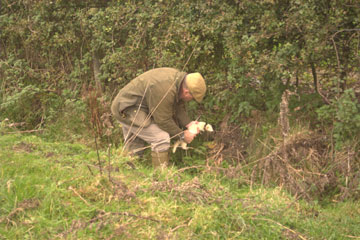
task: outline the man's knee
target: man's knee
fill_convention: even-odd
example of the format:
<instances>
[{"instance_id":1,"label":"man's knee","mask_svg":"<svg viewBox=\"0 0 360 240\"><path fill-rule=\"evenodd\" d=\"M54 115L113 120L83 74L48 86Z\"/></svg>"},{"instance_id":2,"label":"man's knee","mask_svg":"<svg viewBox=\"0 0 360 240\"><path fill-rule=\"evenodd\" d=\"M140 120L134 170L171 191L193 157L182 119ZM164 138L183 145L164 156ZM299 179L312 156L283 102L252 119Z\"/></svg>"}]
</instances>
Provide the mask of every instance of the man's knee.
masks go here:
<instances>
[{"instance_id":1,"label":"man's knee","mask_svg":"<svg viewBox=\"0 0 360 240\"><path fill-rule=\"evenodd\" d=\"M154 141L151 143L152 151L157 152L163 152L168 151L168 150L170 147L170 135L166 132L164 131L159 133L154 137Z\"/></svg>"}]
</instances>

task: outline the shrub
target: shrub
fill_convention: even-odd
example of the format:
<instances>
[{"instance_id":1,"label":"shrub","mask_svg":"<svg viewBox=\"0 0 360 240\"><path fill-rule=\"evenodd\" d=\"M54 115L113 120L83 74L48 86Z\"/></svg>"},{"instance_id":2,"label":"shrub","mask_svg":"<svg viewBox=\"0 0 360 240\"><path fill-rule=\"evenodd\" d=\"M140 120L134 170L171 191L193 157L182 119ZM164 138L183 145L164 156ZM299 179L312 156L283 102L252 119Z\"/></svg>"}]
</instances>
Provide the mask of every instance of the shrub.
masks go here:
<instances>
[{"instance_id":1,"label":"shrub","mask_svg":"<svg viewBox=\"0 0 360 240\"><path fill-rule=\"evenodd\" d=\"M360 134L360 105L358 101L355 96L353 89L347 89L344 93L338 100L334 100L331 105L327 105L323 106L316 111L318 115L318 119L324 123L329 124L333 123L333 137L335 141L336 145L336 149L340 149L344 144L348 142L359 138Z\"/></svg>"}]
</instances>

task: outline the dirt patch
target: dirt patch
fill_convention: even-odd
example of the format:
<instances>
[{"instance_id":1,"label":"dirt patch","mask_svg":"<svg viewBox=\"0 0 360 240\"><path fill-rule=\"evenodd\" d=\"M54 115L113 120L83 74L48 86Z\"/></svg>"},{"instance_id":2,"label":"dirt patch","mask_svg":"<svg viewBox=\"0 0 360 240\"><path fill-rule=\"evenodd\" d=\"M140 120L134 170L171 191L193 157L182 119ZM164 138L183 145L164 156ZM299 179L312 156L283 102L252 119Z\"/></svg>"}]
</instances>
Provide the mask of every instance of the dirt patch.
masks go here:
<instances>
[{"instance_id":1,"label":"dirt patch","mask_svg":"<svg viewBox=\"0 0 360 240\"><path fill-rule=\"evenodd\" d=\"M13 146L13 150L17 152L25 152L30 153L34 151L35 147L35 145L30 143L21 142Z\"/></svg>"},{"instance_id":2,"label":"dirt patch","mask_svg":"<svg viewBox=\"0 0 360 240\"><path fill-rule=\"evenodd\" d=\"M18 207L21 208L26 209L24 210L33 209L39 206L40 205L40 201L37 199L27 199L19 203Z\"/></svg>"},{"instance_id":3,"label":"dirt patch","mask_svg":"<svg viewBox=\"0 0 360 240\"><path fill-rule=\"evenodd\" d=\"M62 239L66 239L68 238L73 239L76 235L79 230L88 229L92 229L96 231L96 234L100 234L100 239L118 239L119 237L128 239L132 239L135 237L128 231L130 230L140 226L140 225L144 224L143 221L150 221L158 223L159 221L150 217L145 216L137 215L127 212L106 212L102 210L99 210L96 215L96 216L89 220L73 220L69 229L57 235L58 238ZM106 227L111 227L113 230L111 236L105 236L106 233L102 234L102 230ZM128 220L125 218L131 218L134 220Z\"/></svg>"},{"instance_id":4,"label":"dirt patch","mask_svg":"<svg viewBox=\"0 0 360 240\"><path fill-rule=\"evenodd\" d=\"M26 199L18 204L17 208L13 209L8 215L1 218L0 219L0 223L5 222L8 224L16 225L15 220L19 214L28 210L34 209L38 207L40 205L40 201L37 199Z\"/></svg>"},{"instance_id":5,"label":"dirt patch","mask_svg":"<svg viewBox=\"0 0 360 240\"><path fill-rule=\"evenodd\" d=\"M82 198L86 201L85 199L89 200L90 202L94 201L98 201L102 199L107 199L108 203L109 202L114 199L117 200L121 200L130 201L136 198L136 194L137 188L132 189L127 186L119 176L116 176L109 178L102 176L95 176L94 181L91 185L84 186L83 188L76 189L72 189L75 194Z\"/></svg>"},{"instance_id":6,"label":"dirt patch","mask_svg":"<svg viewBox=\"0 0 360 240\"><path fill-rule=\"evenodd\" d=\"M198 181L200 180L196 177L192 179L181 184L175 184L173 179L165 181L155 181L150 188L150 191L154 192L159 191L166 192L170 192L175 198L185 202L196 202L200 203L217 201L215 195L203 185Z\"/></svg>"},{"instance_id":7,"label":"dirt patch","mask_svg":"<svg viewBox=\"0 0 360 240\"><path fill-rule=\"evenodd\" d=\"M47 152L45 155L46 158L51 158L55 156L56 154L53 152Z\"/></svg>"}]
</instances>

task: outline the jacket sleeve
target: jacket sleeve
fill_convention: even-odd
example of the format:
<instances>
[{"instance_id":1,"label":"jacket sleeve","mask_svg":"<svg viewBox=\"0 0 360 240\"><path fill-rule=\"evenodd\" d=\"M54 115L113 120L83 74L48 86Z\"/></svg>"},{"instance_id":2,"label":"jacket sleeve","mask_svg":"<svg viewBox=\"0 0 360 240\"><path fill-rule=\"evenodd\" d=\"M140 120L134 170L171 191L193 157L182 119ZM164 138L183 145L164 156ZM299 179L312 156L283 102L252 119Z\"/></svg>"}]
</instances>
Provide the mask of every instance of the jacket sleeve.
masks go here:
<instances>
[{"instance_id":1,"label":"jacket sleeve","mask_svg":"<svg viewBox=\"0 0 360 240\"><path fill-rule=\"evenodd\" d=\"M172 91L166 91L162 94L157 91L155 91L153 86L149 86L149 94L147 100L147 104L152 115L154 122L163 130L167 132L172 136L176 135L181 133L182 131L176 123L173 117L174 106L176 97L176 92ZM165 93L167 95L164 97Z\"/></svg>"},{"instance_id":2,"label":"jacket sleeve","mask_svg":"<svg viewBox=\"0 0 360 240\"><path fill-rule=\"evenodd\" d=\"M191 120L188 115L186 111L185 102L181 101L176 105L176 117L181 127L186 127L191 121Z\"/></svg>"}]
</instances>

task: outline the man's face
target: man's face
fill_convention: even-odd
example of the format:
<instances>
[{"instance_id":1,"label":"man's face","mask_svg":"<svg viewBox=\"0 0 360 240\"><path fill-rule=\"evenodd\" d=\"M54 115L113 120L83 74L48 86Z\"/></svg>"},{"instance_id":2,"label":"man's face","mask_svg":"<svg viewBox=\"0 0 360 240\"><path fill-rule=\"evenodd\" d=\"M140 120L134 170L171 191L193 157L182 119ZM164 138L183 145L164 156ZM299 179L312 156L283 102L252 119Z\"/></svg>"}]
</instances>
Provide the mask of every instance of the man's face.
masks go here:
<instances>
[{"instance_id":1,"label":"man's face","mask_svg":"<svg viewBox=\"0 0 360 240\"><path fill-rule=\"evenodd\" d=\"M182 82L181 87L180 96L179 96L181 100L182 100L186 102L188 102L194 99L188 87L187 88L186 80L188 79L184 78L186 79Z\"/></svg>"},{"instance_id":2,"label":"man's face","mask_svg":"<svg viewBox=\"0 0 360 240\"><path fill-rule=\"evenodd\" d=\"M181 99L186 102L188 102L194 99L193 98L193 97L190 92L189 89L188 89L185 87L183 87L180 95L180 99Z\"/></svg>"}]
</instances>

